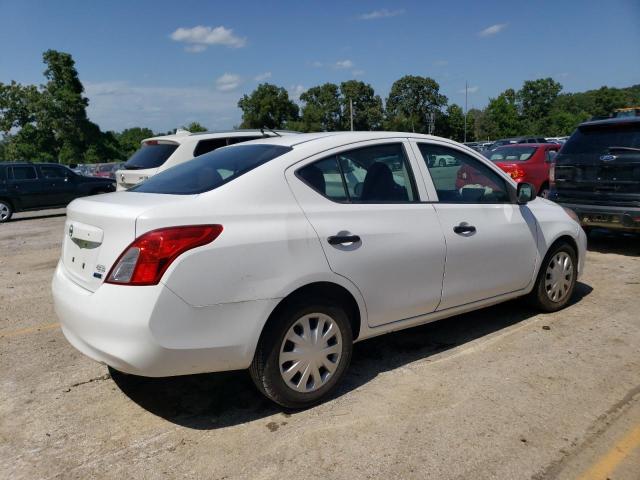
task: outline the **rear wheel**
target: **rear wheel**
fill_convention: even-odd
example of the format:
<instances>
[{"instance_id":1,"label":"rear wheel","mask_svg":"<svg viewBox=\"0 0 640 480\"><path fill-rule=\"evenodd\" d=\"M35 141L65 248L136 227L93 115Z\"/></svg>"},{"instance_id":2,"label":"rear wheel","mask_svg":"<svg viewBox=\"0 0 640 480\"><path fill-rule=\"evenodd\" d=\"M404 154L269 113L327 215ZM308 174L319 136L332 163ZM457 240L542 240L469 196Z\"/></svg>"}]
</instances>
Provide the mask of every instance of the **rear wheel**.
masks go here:
<instances>
[{"instance_id":1,"label":"rear wheel","mask_svg":"<svg viewBox=\"0 0 640 480\"><path fill-rule=\"evenodd\" d=\"M547 254L542 264L536 280L535 287L529 295L529 299L533 305L541 310L548 312L558 311L566 306L573 294L577 278L577 255L574 248L566 242L562 242L553 247Z\"/></svg>"},{"instance_id":2,"label":"rear wheel","mask_svg":"<svg viewBox=\"0 0 640 480\"><path fill-rule=\"evenodd\" d=\"M0 223L6 222L10 220L13 214L13 210L12 205L8 202L4 200L0 200Z\"/></svg>"},{"instance_id":3,"label":"rear wheel","mask_svg":"<svg viewBox=\"0 0 640 480\"><path fill-rule=\"evenodd\" d=\"M540 188L538 195L539 196L543 198L548 198L550 190L548 185L547 184L543 184Z\"/></svg>"},{"instance_id":4,"label":"rear wheel","mask_svg":"<svg viewBox=\"0 0 640 480\"><path fill-rule=\"evenodd\" d=\"M261 392L276 403L288 408L306 408L323 400L332 391L342 378L350 361L352 352L352 332L349 320L343 308L329 300L317 299L305 305L297 303L285 307L269 324L259 343L250 371L253 381Z\"/></svg>"}]
</instances>

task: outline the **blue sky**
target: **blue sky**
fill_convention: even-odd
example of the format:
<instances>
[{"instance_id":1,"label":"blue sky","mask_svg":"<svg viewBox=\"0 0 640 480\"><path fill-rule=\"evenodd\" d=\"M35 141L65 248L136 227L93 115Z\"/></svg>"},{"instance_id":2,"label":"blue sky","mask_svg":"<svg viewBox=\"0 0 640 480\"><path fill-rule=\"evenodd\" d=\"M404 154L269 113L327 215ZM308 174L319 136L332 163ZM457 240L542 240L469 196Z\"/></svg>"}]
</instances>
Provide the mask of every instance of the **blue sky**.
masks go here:
<instances>
[{"instance_id":1,"label":"blue sky","mask_svg":"<svg viewBox=\"0 0 640 480\"><path fill-rule=\"evenodd\" d=\"M550 76L562 83L566 92L580 91L605 85L622 87L640 83L640 0L470 1L413 2L367 1L208 2L200 1L59 1L0 0L0 82L43 83L41 53L50 48L72 53L90 102L89 116L103 128L119 130L131 126L147 126L156 131L165 131L195 120L213 129L228 128L240 122L237 100L264 80L285 87L294 98L310 86L355 78L370 83L384 99L394 80L406 74L435 77L449 101L463 104L465 80L469 81L469 106L481 107L507 87L519 88L524 80Z\"/></svg>"}]
</instances>

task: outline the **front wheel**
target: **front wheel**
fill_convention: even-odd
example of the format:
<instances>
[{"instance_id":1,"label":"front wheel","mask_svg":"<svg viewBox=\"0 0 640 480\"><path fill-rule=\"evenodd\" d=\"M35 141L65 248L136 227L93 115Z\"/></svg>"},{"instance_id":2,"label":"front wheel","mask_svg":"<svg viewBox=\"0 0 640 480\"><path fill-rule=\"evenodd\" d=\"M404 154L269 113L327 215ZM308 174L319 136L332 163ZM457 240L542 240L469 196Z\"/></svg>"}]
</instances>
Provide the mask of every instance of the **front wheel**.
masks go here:
<instances>
[{"instance_id":1,"label":"front wheel","mask_svg":"<svg viewBox=\"0 0 640 480\"><path fill-rule=\"evenodd\" d=\"M4 200L0 200L0 223L7 222L11 219L13 212L13 210L11 204Z\"/></svg>"},{"instance_id":2,"label":"front wheel","mask_svg":"<svg viewBox=\"0 0 640 480\"><path fill-rule=\"evenodd\" d=\"M534 306L542 311L549 312L557 311L565 307L573 295L577 279L577 255L575 250L570 244L562 242L551 249L545 257L538 274L534 288L529 295L529 299Z\"/></svg>"},{"instance_id":3,"label":"front wheel","mask_svg":"<svg viewBox=\"0 0 640 480\"><path fill-rule=\"evenodd\" d=\"M323 400L335 387L344 375L352 355L352 332L350 323L344 309L340 306L328 300L315 300L304 305L299 303L288 305L270 322L259 343L250 370L251 377L258 388L266 397L287 408L304 408L309 407Z\"/></svg>"}]
</instances>

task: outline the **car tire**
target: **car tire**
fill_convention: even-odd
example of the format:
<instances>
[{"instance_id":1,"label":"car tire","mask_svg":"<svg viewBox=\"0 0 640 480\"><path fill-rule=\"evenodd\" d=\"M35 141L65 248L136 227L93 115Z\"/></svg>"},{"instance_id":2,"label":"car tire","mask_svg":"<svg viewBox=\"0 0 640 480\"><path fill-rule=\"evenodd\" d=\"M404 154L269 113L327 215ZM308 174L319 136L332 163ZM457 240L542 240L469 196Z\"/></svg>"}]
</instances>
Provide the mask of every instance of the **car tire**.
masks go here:
<instances>
[{"instance_id":1,"label":"car tire","mask_svg":"<svg viewBox=\"0 0 640 480\"><path fill-rule=\"evenodd\" d=\"M538 195L539 197L544 198L548 198L550 190L548 186L544 186L539 190Z\"/></svg>"},{"instance_id":2,"label":"car tire","mask_svg":"<svg viewBox=\"0 0 640 480\"><path fill-rule=\"evenodd\" d=\"M9 202L4 200L0 200L0 223L8 222L11 218L13 214L13 208L11 204Z\"/></svg>"},{"instance_id":3,"label":"car tire","mask_svg":"<svg viewBox=\"0 0 640 480\"><path fill-rule=\"evenodd\" d=\"M532 291L529 295L529 301L536 308L545 312L554 312L562 309L568 304L574 292L577 279L577 255L575 249L569 243L561 242L552 247L544 258L537 276L536 282Z\"/></svg>"},{"instance_id":4,"label":"car tire","mask_svg":"<svg viewBox=\"0 0 640 480\"><path fill-rule=\"evenodd\" d=\"M327 299L311 299L304 303L296 301L284 306L268 323L259 342L249 372L256 386L265 396L283 407L295 409L308 408L324 400L341 380L350 362L353 348L352 328L344 308L335 302ZM298 349L291 338L300 340ZM323 350L330 352L323 357Z\"/></svg>"}]
</instances>

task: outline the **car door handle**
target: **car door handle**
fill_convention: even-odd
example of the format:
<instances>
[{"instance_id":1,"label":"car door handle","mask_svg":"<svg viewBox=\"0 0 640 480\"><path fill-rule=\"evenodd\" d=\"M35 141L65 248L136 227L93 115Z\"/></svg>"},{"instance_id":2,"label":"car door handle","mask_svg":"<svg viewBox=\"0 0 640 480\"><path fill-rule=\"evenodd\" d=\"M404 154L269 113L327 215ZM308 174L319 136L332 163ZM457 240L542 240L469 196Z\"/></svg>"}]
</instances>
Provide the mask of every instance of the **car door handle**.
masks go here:
<instances>
[{"instance_id":1,"label":"car door handle","mask_svg":"<svg viewBox=\"0 0 640 480\"><path fill-rule=\"evenodd\" d=\"M358 235L338 235L336 236L331 236L326 239L330 245L338 245L348 243L354 243L362 241Z\"/></svg>"},{"instance_id":2,"label":"car door handle","mask_svg":"<svg viewBox=\"0 0 640 480\"><path fill-rule=\"evenodd\" d=\"M476 231L476 227L468 224L466 222L462 222L462 223L458 225L453 227L453 229L454 233L458 234L471 233L475 233Z\"/></svg>"}]
</instances>

